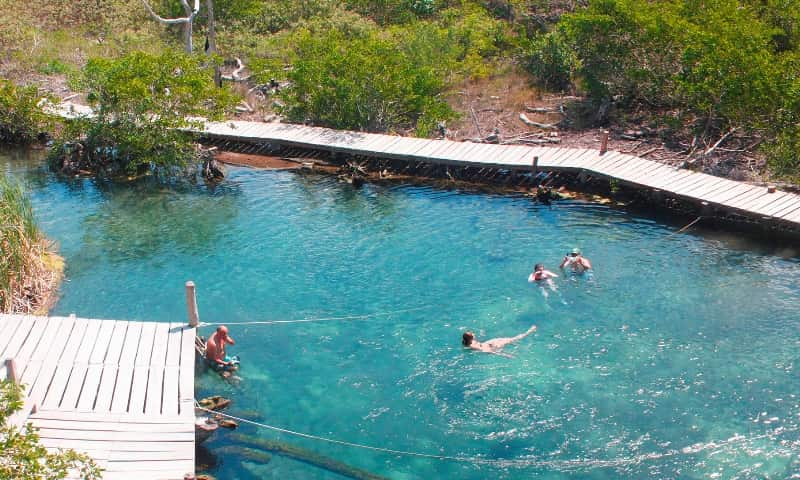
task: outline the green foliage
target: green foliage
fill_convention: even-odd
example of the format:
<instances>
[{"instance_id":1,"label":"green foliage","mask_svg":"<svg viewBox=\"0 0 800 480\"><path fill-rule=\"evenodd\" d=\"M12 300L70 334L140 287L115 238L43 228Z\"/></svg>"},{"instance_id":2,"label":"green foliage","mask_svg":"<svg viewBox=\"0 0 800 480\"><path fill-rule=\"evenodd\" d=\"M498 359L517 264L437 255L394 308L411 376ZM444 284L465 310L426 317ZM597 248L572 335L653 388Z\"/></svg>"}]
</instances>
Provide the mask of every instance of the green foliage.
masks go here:
<instances>
[{"instance_id":1,"label":"green foliage","mask_svg":"<svg viewBox=\"0 0 800 480\"><path fill-rule=\"evenodd\" d=\"M556 91L564 91L570 87L574 73L580 64L573 50L564 37L563 33L558 30L538 37L532 41L526 57L525 67L534 77L539 85L546 89Z\"/></svg>"},{"instance_id":2,"label":"green foliage","mask_svg":"<svg viewBox=\"0 0 800 480\"><path fill-rule=\"evenodd\" d=\"M96 115L71 122L60 142L54 148L52 157L60 169L66 160L78 159L79 168L101 174L132 174L147 167L162 172L185 166L194 156L192 135L181 129L200 126L202 122L193 118L219 119L234 104L235 96L227 89L217 89L213 82L213 68L202 62L208 59L175 53L157 55L135 52L116 60L95 58L89 61L84 69L82 83ZM75 140L80 140L80 145L70 146Z\"/></svg>"},{"instance_id":3,"label":"green foliage","mask_svg":"<svg viewBox=\"0 0 800 480\"><path fill-rule=\"evenodd\" d=\"M84 480L96 480L101 478L101 471L87 455L79 454L72 450L62 450L57 453L50 453L38 443L39 438L35 430L29 424L21 429L8 424L9 417L22 407L22 391L20 387L3 379L0 383L0 478L19 480L53 480L65 478L70 471L78 472Z\"/></svg>"},{"instance_id":4,"label":"green foliage","mask_svg":"<svg viewBox=\"0 0 800 480\"><path fill-rule=\"evenodd\" d=\"M393 38L381 35L375 31L358 32L349 36L339 30L330 29L322 32L301 30L293 38L295 60L288 76L292 87L283 91L282 98L286 102L285 113L293 121L309 121L330 127L374 131L386 131L398 128L415 128L418 119L423 118L421 134L426 134L434 121L432 116L444 121L454 115L440 96L445 84L434 68L416 63L413 56L407 54Z\"/></svg>"},{"instance_id":5,"label":"green foliage","mask_svg":"<svg viewBox=\"0 0 800 480\"><path fill-rule=\"evenodd\" d=\"M38 134L47 130L52 125L52 120L39 106L42 99L47 97L40 94L37 87L33 85L24 87L16 85L8 80L0 79L0 143L26 144L35 141Z\"/></svg>"}]
</instances>

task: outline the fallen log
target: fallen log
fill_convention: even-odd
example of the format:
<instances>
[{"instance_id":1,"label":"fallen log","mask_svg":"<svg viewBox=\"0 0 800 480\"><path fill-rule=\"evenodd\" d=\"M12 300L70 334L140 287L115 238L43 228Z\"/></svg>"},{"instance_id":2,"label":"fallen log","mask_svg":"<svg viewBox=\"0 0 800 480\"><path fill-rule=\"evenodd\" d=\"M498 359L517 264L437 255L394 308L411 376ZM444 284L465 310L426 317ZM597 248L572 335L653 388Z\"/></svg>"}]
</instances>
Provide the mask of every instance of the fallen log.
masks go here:
<instances>
[{"instance_id":1,"label":"fallen log","mask_svg":"<svg viewBox=\"0 0 800 480\"><path fill-rule=\"evenodd\" d=\"M524 113L520 113L519 118L521 121L527 125L532 126L543 129L548 129L557 130L558 126L554 124L547 124L531 121Z\"/></svg>"},{"instance_id":2,"label":"fallen log","mask_svg":"<svg viewBox=\"0 0 800 480\"><path fill-rule=\"evenodd\" d=\"M306 449L281 442L264 439L241 434L231 434L230 439L249 448L270 452L303 462L355 480L388 480L387 478L372 473L349 465L331 458Z\"/></svg>"}]
</instances>

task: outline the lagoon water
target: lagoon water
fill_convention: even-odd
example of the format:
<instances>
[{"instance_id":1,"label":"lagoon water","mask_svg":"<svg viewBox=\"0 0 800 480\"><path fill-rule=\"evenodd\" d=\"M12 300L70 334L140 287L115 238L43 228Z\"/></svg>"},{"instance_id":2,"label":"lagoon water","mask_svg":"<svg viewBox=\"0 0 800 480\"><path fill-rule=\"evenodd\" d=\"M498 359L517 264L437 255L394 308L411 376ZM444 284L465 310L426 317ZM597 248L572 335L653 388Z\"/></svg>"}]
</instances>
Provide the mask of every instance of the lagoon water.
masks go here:
<instances>
[{"instance_id":1,"label":"lagoon water","mask_svg":"<svg viewBox=\"0 0 800 480\"><path fill-rule=\"evenodd\" d=\"M433 479L800 478L800 262L796 253L690 233L673 234L680 227L609 207L575 201L544 207L525 197L471 193L408 185L350 187L325 176L231 168L227 180L214 189L201 184L164 186L146 182L117 186L81 179L63 181L45 172L36 153L0 153L0 168L27 184L42 228L58 245L68 264L59 302L51 313L131 320L180 321L186 318L183 283L195 280L202 322L228 324L237 344L228 351L242 356L241 383L234 387L209 374L196 379L197 397L219 393L235 399L230 413L293 431L376 447L457 458L443 460L363 449L242 425L239 432L293 444L391 479ZM229 452L209 472L221 479L337 479L338 475L276 454L267 465L258 465ZM560 276L553 291L526 283L533 263L542 262L552 270L571 247L580 246L596 267L592 277ZM513 359L463 350L460 333L471 328L480 339L518 334L535 323L539 332L506 349ZM204 457L233 442L223 433L207 443ZM316 320L307 322L235 325L278 320Z\"/></svg>"}]
</instances>

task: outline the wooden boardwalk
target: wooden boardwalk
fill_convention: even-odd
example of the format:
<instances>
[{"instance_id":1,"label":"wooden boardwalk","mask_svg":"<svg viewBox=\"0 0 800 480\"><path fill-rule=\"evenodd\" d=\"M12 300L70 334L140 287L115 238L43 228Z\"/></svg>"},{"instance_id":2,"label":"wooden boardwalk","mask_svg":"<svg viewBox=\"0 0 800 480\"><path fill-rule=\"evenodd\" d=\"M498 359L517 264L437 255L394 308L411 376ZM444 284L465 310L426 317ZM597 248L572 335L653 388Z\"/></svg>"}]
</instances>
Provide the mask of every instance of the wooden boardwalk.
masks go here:
<instances>
[{"instance_id":1,"label":"wooden boardwalk","mask_svg":"<svg viewBox=\"0 0 800 480\"><path fill-rule=\"evenodd\" d=\"M70 448L89 454L104 470L104 480L183 479L186 473L194 474L194 395L195 329L185 324L83 319L73 317L39 317L15 315L0 315L0 359L14 359L18 380L26 386L26 409L12 420L19 424L29 422L40 429L41 443L49 449ZM3 379L8 372L4 364L0 369ZM35 414L29 411L35 405Z\"/></svg>"},{"instance_id":2,"label":"wooden boardwalk","mask_svg":"<svg viewBox=\"0 0 800 480\"><path fill-rule=\"evenodd\" d=\"M674 167L619 152L609 151L603 154L593 149L519 146L423 139L377 134L371 134L291 124L234 121L207 124L203 134L208 137L253 143L267 143L355 155L437 164L525 171L531 171L534 157L538 157L538 170L555 171L587 172L592 175L618 180L634 187L649 189L699 204L742 215L759 222L800 231L800 195L781 191L769 192L767 188Z\"/></svg>"}]
</instances>

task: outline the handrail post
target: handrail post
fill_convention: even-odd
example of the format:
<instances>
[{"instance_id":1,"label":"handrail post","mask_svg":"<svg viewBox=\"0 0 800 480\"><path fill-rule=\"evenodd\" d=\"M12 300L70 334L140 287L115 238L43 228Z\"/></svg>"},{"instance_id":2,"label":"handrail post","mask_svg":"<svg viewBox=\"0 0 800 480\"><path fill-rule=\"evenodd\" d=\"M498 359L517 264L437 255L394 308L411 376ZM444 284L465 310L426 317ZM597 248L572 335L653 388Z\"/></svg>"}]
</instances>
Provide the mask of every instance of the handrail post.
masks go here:
<instances>
[{"instance_id":1,"label":"handrail post","mask_svg":"<svg viewBox=\"0 0 800 480\"><path fill-rule=\"evenodd\" d=\"M19 378L17 374L16 361L12 358L8 358L5 360L6 372L7 372L6 379L11 382L17 384L19 383Z\"/></svg>"},{"instance_id":2,"label":"handrail post","mask_svg":"<svg viewBox=\"0 0 800 480\"><path fill-rule=\"evenodd\" d=\"M534 156L532 166L532 172L535 176L538 172L538 166L539 156Z\"/></svg>"},{"instance_id":3,"label":"handrail post","mask_svg":"<svg viewBox=\"0 0 800 480\"><path fill-rule=\"evenodd\" d=\"M604 155L607 151L609 136L609 131L605 129L602 133L600 151L600 155Z\"/></svg>"},{"instance_id":4,"label":"handrail post","mask_svg":"<svg viewBox=\"0 0 800 480\"><path fill-rule=\"evenodd\" d=\"M197 327L199 323L199 317L196 299L195 285L193 281L187 281L185 285L186 296L186 300L190 327Z\"/></svg>"}]
</instances>

